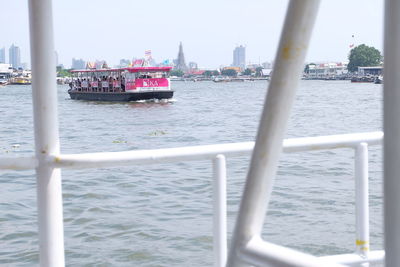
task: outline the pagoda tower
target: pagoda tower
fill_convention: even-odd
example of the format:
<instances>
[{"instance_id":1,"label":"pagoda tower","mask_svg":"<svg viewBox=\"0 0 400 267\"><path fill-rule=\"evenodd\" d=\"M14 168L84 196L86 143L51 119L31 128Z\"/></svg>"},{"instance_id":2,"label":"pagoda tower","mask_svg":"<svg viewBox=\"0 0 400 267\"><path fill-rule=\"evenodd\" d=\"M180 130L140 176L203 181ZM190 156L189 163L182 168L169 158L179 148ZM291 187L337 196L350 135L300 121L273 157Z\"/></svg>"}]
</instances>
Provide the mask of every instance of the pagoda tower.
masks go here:
<instances>
[{"instance_id":1,"label":"pagoda tower","mask_svg":"<svg viewBox=\"0 0 400 267\"><path fill-rule=\"evenodd\" d=\"M178 59L177 57L175 69L182 70L180 71L186 72L188 69L186 65L184 55L182 46L182 42L180 42L179 50L178 55Z\"/></svg>"}]
</instances>

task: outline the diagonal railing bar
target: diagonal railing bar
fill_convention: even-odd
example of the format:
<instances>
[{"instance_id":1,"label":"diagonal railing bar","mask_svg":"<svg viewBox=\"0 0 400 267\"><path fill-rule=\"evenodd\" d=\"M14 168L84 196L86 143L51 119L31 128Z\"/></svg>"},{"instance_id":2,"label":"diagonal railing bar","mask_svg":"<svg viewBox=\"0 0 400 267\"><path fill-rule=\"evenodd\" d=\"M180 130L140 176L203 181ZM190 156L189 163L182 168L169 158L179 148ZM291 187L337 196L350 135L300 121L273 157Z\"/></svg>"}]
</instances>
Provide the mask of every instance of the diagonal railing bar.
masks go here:
<instances>
[{"instance_id":1,"label":"diagonal railing bar","mask_svg":"<svg viewBox=\"0 0 400 267\"><path fill-rule=\"evenodd\" d=\"M283 140L295 94L303 68L304 61L311 34L318 10L319 0L291 0L289 4L275 62L274 69L269 86L258 130L255 146L253 152L237 219L227 265L233 267L250 266L241 257L251 239L260 235L264 221L281 151Z\"/></svg>"}]
</instances>

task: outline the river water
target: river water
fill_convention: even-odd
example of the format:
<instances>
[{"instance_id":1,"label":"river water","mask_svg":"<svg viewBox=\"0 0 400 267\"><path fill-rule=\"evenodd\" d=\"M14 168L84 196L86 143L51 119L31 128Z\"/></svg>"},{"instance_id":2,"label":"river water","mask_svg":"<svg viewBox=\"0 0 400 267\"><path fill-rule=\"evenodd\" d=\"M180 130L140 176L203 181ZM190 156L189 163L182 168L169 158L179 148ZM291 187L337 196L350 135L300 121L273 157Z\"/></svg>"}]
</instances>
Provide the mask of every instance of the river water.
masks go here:
<instances>
[{"instance_id":1,"label":"river water","mask_svg":"<svg viewBox=\"0 0 400 267\"><path fill-rule=\"evenodd\" d=\"M82 170L62 169L66 266L212 266L212 240L211 163L207 161L183 163ZM58 86L61 151L65 153L136 150L248 141L254 140L268 81L238 83L174 82L174 100L166 102L118 103L90 102L70 100L65 86ZM326 255L353 252L355 248L354 181L354 152L348 148L328 151L286 154L282 157L262 235L266 240L317 255ZM373 84L353 84L348 81L301 81L287 132L287 138L373 131L382 130L382 86ZM0 265L29 266L38 264L38 245L35 179L34 171L0 171ZM32 155L34 150L31 96L31 86L9 86L1 88L2 94L0 100L1 120L0 156L12 157ZM370 197L371 249L382 249L382 169L381 146L370 148ZM228 219L229 239L233 228L250 157L228 158Z\"/></svg>"}]
</instances>

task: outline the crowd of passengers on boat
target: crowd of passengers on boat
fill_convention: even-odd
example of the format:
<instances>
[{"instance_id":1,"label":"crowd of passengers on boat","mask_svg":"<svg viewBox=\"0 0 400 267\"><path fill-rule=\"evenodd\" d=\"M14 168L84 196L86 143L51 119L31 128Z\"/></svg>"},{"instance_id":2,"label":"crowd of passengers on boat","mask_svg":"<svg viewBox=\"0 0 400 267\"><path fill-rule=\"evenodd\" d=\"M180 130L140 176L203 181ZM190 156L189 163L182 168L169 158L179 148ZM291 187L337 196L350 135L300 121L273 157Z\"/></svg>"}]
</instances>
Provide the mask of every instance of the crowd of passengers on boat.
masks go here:
<instances>
[{"instance_id":1,"label":"crowd of passengers on boat","mask_svg":"<svg viewBox=\"0 0 400 267\"><path fill-rule=\"evenodd\" d=\"M102 77L95 77L79 78L72 80L69 84L70 88L78 91L89 92L125 92L125 77L100 76Z\"/></svg>"}]
</instances>

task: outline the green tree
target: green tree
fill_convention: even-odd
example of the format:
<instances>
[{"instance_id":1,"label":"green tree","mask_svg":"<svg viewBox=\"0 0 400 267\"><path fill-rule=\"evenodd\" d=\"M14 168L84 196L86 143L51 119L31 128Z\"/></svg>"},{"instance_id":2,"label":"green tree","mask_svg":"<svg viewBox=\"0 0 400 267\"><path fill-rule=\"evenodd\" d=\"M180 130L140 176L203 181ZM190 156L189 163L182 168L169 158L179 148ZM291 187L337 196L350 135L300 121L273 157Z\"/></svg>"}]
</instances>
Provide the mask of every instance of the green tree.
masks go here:
<instances>
[{"instance_id":1,"label":"green tree","mask_svg":"<svg viewBox=\"0 0 400 267\"><path fill-rule=\"evenodd\" d=\"M57 69L57 77L71 77L71 75L70 70L64 69Z\"/></svg>"},{"instance_id":2,"label":"green tree","mask_svg":"<svg viewBox=\"0 0 400 267\"><path fill-rule=\"evenodd\" d=\"M206 77L211 77L212 75L212 71L208 70L207 70L202 74Z\"/></svg>"},{"instance_id":3,"label":"green tree","mask_svg":"<svg viewBox=\"0 0 400 267\"><path fill-rule=\"evenodd\" d=\"M212 72L213 77L214 76L218 76L220 74L219 71L215 70Z\"/></svg>"},{"instance_id":4,"label":"green tree","mask_svg":"<svg viewBox=\"0 0 400 267\"><path fill-rule=\"evenodd\" d=\"M248 76L252 74L252 70L248 68L247 67L243 73L243 75L247 75Z\"/></svg>"},{"instance_id":5,"label":"green tree","mask_svg":"<svg viewBox=\"0 0 400 267\"><path fill-rule=\"evenodd\" d=\"M184 75L183 71L179 70L172 70L170 73L171 77L172 76L182 77Z\"/></svg>"},{"instance_id":6,"label":"green tree","mask_svg":"<svg viewBox=\"0 0 400 267\"><path fill-rule=\"evenodd\" d=\"M361 44L350 51L349 58L348 71L353 72L357 71L358 67L369 66L376 66L380 64L382 57L380 51L373 47L366 46L365 44Z\"/></svg>"},{"instance_id":7,"label":"green tree","mask_svg":"<svg viewBox=\"0 0 400 267\"><path fill-rule=\"evenodd\" d=\"M223 75L235 77L237 76L237 71L233 69L224 69L226 70L222 70L221 73Z\"/></svg>"}]
</instances>

